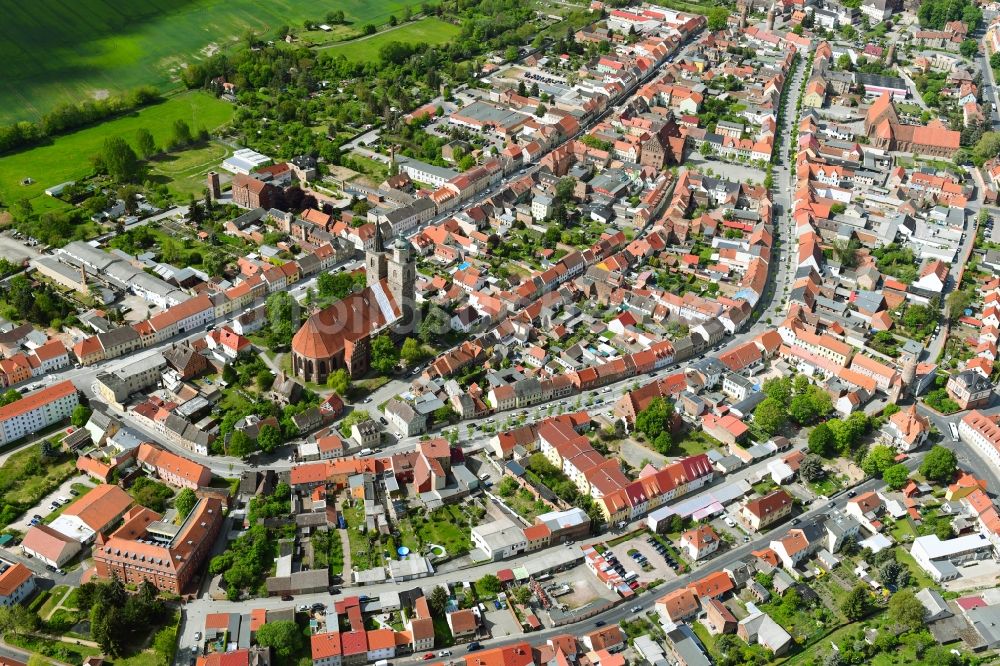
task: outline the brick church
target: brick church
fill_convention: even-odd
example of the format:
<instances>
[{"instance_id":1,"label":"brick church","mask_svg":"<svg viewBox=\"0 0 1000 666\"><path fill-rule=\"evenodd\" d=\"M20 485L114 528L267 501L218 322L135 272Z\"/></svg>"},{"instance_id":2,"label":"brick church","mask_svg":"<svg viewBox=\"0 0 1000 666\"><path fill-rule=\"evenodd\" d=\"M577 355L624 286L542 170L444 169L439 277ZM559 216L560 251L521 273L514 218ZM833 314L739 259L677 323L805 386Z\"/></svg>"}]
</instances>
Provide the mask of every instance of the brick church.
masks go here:
<instances>
[{"instance_id":1,"label":"brick church","mask_svg":"<svg viewBox=\"0 0 1000 666\"><path fill-rule=\"evenodd\" d=\"M939 157L952 158L960 146L960 132L950 130L939 120L935 119L925 126L902 124L895 109L891 94L886 92L873 103L867 112L864 123L864 129L872 146L880 149Z\"/></svg>"},{"instance_id":2,"label":"brick church","mask_svg":"<svg viewBox=\"0 0 1000 666\"><path fill-rule=\"evenodd\" d=\"M415 263L405 239L397 239L389 252L386 248L380 225L376 225L376 236L371 250L366 252L367 286L309 317L292 339L292 360L294 374L305 380L320 383L325 382L329 374L344 367L352 377L360 377L368 372L370 364L370 345L372 337L387 328L397 335L404 335L413 331L416 322L415 301Z\"/></svg>"}]
</instances>

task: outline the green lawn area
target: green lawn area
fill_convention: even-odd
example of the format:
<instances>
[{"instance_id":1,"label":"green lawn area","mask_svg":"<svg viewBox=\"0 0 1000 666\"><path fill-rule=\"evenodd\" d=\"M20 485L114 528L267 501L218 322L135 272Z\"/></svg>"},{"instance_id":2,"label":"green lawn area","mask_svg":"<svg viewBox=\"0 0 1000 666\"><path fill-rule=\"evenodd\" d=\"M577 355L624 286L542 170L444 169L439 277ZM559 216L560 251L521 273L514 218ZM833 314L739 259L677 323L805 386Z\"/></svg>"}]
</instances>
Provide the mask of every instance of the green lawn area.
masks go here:
<instances>
[{"instance_id":1,"label":"green lawn area","mask_svg":"<svg viewBox=\"0 0 1000 666\"><path fill-rule=\"evenodd\" d=\"M78 102L101 94L122 92L146 84L168 89L180 87L176 75L180 65L206 59L210 48L232 44L250 30L258 34L272 34L281 24L300 29L304 18L322 22L328 10L342 9L357 30L364 22L385 23L393 12L399 17L407 4L418 10L418 6L405 0L339 0L335 5L325 0L273 0L264 4L255 0L152 0L148 2L124 2L113 0L48 0L41 11L34 5L4 3L4 19L0 24L0 60L4 65L4 76L0 78L0 124L35 118L62 102Z\"/></svg>"},{"instance_id":2,"label":"green lawn area","mask_svg":"<svg viewBox=\"0 0 1000 666\"><path fill-rule=\"evenodd\" d=\"M39 203L51 199L44 194L45 188L67 181L80 179L92 174L90 158L99 152L107 136L122 136L134 144L134 135L139 128L147 128L160 146L173 134L172 124L179 119L185 120L196 132L198 128L214 129L230 121L235 107L206 93L193 92L176 96L131 114L58 137L48 144L3 156L0 160L0 200L11 202L24 198L35 199ZM34 184L23 186L19 183L28 176L34 180ZM0 54L4 49L0 43Z\"/></svg>"},{"instance_id":3,"label":"green lawn area","mask_svg":"<svg viewBox=\"0 0 1000 666\"><path fill-rule=\"evenodd\" d=\"M192 194L196 197L201 197L206 181L206 173L211 170L217 170L220 163L232 154L232 150L221 143L210 142L176 154L169 154L158 157L151 162L150 173L151 181L165 183L174 194L184 196Z\"/></svg>"},{"instance_id":4,"label":"green lawn area","mask_svg":"<svg viewBox=\"0 0 1000 666\"><path fill-rule=\"evenodd\" d=\"M363 507L354 506L350 507L343 507L343 513L347 526L350 545L352 567L358 570L367 569L385 564L382 548L378 546L378 534L373 535L374 543L369 540L369 536L364 532L365 524Z\"/></svg>"},{"instance_id":5,"label":"green lawn area","mask_svg":"<svg viewBox=\"0 0 1000 666\"><path fill-rule=\"evenodd\" d=\"M388 29L373 36L336 44L321 48L331 55L342 54L350 61L378 61L381 47L391 42L441 44L449 41L461 31L459 27L436 18L428 18L405 24L395 29Z\"/></svg>"},{"instance_id":6,"label":"green lawn area","mask_svg":"<svg viewBox=\"0 0 1000 666\"><path fill-rule=\"evenodd\" d=\"M426 518L416 524L417 533L424 544L436 544L444 546L451 556L463 554L469 551L472 546L469 534L470 524L468 517L459 505L450 505L435 510Z\"/></svg>"},{"instance_id":7,"label":"green lawn area","mask_svg":"<svg viewBox=\"0 0 1000 666\"><path fill-rule=\"evenodd\" d=\"M39 444L23 450L10 456L0 468L0 491L2 498L3 509L0 521L8 524L75 473L75 459L65 455L55 459L46 459L41 456Z\"/></svg>"},{"instance_id":8,"label":"green lawn area","mask_svg":"<svg viewBox=\"0 0 1000 666\"><path fill-rule=\"evenodd\" d=\"M675 455L681 452L686 456L692 456L707 452L712 449L728 450L722 443L700 430L693 430L685 434L684 438L672 446L671 454Z\"/></svg>"},{"instance_id":9,"label":"green lawn area","mask_svg":"<svg viewBox=\"0 0 1000 666\"><path fill-rule=\"evenodd\" d=\"M388 166L365 156L352 152L348 156L352 163L352 167L357 171L368 177L370 179L379 182L385 179L388 173Z\"/></svg>"},{"instance_id":10,"label":"green lawn area","mask_svg":"<svg viewBox=\"0 0 1000 666\"><path fill-rule=\"evenodd\" d=\"M535 499L531 492L525 489L520 489L509 497L502 497L503 501L520 516L533 523L535 516L548 512L549 508L544 502Z\"/></svg>"},{"instance_id":11,"label":"green lawn area","mask_svg":"<svg viewBox=\"0 0 1000 666\"><path fill-rule=\"evenodd\" d=\"M57 607L69 588L65 585L60 585L52 588L47 599L38 612L39 616L43 619L47 618L49 614Z\"/></svg>"},{"instance_id":12,"label":"green lawn area","mask_svg":"<svg viewBox=\"0 0 1000 666\"><path fill-rule=\"evenodd\" d=\"M829 475L821 481L815 482L809 482L807 485L812 491L818 495L823 495L829 497L841 489L842 485L839 480L833 475Z\"/></svg>"},{"instance_id":13,"label":"green lawn area","mask_svg":"<svg viewBox=\"0 0 1000 666\"><path fill-rule=\"evenodd\" d=\"M916 533L912 525L909 520L904 518L896 521L890 531L891 535L895 538L897 542L903 543L907 541L906 536L909 536L911 539L916 537Z\"/></svg>"}]
</instances>

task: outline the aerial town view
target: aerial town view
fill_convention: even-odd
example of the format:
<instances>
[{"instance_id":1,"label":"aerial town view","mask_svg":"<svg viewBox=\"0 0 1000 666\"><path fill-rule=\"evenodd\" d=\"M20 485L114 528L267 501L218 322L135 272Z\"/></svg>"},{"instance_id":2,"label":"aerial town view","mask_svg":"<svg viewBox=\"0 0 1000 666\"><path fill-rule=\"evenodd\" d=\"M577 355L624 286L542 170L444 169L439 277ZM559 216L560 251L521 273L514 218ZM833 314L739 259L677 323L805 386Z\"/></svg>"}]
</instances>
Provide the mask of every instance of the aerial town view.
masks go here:
<instances>
[{"instance_id":1,"label":"aerial town view","mask_svg":"<svg viewBox=\"0 0 1000 666\"><path fill-rule=\"evenodd\" d=\"M795 666L1000 665L1000 15L995 0L402 0L53 0L0 6L0 666Z\"/></svg>"}]
</instances>

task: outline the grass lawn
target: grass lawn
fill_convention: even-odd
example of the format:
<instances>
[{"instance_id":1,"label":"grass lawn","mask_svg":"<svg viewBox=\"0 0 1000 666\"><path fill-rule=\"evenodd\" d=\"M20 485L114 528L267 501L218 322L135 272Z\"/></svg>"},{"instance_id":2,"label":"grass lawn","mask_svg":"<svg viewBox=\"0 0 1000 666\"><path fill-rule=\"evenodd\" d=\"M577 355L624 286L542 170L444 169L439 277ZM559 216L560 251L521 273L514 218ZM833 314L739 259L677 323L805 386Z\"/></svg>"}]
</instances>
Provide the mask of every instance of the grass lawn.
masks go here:
<instances>
[{"instance_id":1,"label":"grass lawn","mask_svg":"<svg viewBox=\"0 0 1000 666\"><path fill-rule=\"evenodd\" d=\"M194 92L174 97L131 114L105 122L56 138L50 143L4 156L0 161L0 199L10 202L25 198L38 198L38 203L50 198L44 195L45 188L62 182L84 178L92 172L90 158L99 152L106 136L122 136L134 144L134 135L139 128L147 128L161 146L172 134L172 124L182 118L196 131L201 127L213 129L230 121L235 107L206 93ZM35 184L23 186L19 183L26 177L34 178Z\"/></svg>"},{"instance_id":2,"label":"grass lawn","mask_svg":"<svg viewBox=\"0 0 1000 666\"><path fill-rule=\"evenodd\" d=\"M519 489L511 497L505 497L501 496L503 501L513 510L519 515L529 522L533 522L536 516L549 511L549 507L544 502L535 499L531 492L525 489Z\"/></svg>"},{"instance_id":3,"label":"grass lawn","mask_svg":"<svg viewBox=\"0 0 1000 666\"><path fill-rule=\"evenodd\" d=\"M0 78L0 123L35 118L62 102L77 102L110 92L117 93L147 84L166 89L180 87L176 75L180 65L206 59L212 48L224 47L238 41L249 29L260 35L272 33L282 24L300 28L304 19L322 21L330 9L342 9L357 30L364 22L385 23L392 12L401 17L404 5L417 6L405 0L339 0L335 5L325 0L273 0L264 4L255 0L204 0L133 2L102 0L48 0L42 13L33 4L4 4L4 21L0 22L0 62L4 62L4 76Z\"/></svg>"},{"instance_id":4,"label":"grass lawn","mask_svg":"<svg viewBox=\"0 0 1000 666\"><path fill-rule=\"evenodd\" d=\"M834 494L843 487L839 480L835 475L829 475L821 481L815 482L809 482L808 486L814 493L828 497Z\"/></svg>"},{"instance_id":5,"label":"grass lawn","mask_svg":"<svg viewBox=\"0 0 1000 666\"><path fill-rule=\"evenodd\" d=\"M387 177L388 169L387 165L357 153L350 153L349 157L354 168L369 179L379 183Z\"/></svg>"},{"instance_id":6,"label":"grass lawn","mask_svg":"<svg viewBox=\"0 0 1000 666\"><path fill-rule=\"evenodd\" d=\"M186 196L192 194L197 198L201 198L205 185L207 172L217 168L221 162L231 155L232 149L220 143L209 142L180 153L165 155L156 158L151 162L150 175L152 181L165 183L174 194Z\"/></svg>"},{"instance_id":7,"label":"grass lawn","mask_svg":"<svg viewBox=\"0 0 1000 666\"><path fill-rule=\"evenodd\" d=\"M343 513L347 526L350 545L352 567L358 570L363 570L384 565L384 559L382 548L378 546L378 534L373 535L375 539L375 547L371 543L368 536L363 530L365 526L363 507L344 507Z\"/></svg>"},{"instance_id":8,"label":"grass lawn","mask_svg":"<svg viewBox=\"0 0 1000 666\"><path fill-rule=\"evenodd\" d=\"M433 511L428 517L416 525L416 530L422 540L426 544L435 544L444 546L450 556L463 554L469 551L472 546L471 539L469 535L469 519L458 505L450 505Z\"/></svg>"},{"instance_id":9,"label":"grass lawn","mask_svg":"<svg viewBox=\"0 0 1000 666\"><path fill-rule=\"evenodd\" d=\"M427 18L414 22L404 24L394 29L388 29L372 36L320 48L331 55L343 54L348 61L378 61L381 47L391 42L441 44L449 41L460 32L461 28L436 18Z\"/></svg>"},{"instance_id":10,"label":"grass lawn","mask_svg":"<svg viewBox=\"0 0 1000 666\"><path fill-rule=\"evenodd\" d=\"M682 440L674 444L670 453L677 456L678 450L686 456L692 456L707 452L708 450L715 449L725 450L726 447L720 442L709 435L700 430L694 430L687 433Z\"/></svg>"},{"instance_id":11,"label":"grass lawn","mask_svg":"<svg viewBox=\"0 0 1000 666\"><path fill-rule=\"evenodd\" d=\"M19 514L31 507L65 480L75 473L75 459L67 456L52 460L43 459L40 453L40 446L33 446L10 456L0 468L0 491L3 501L17 507Z\"/></svg>"},{"instance_id":12,"label":"grass lawn","mask_svg":"<svg viewBox=\"0 0 1000 666\"><path fill-rule=\"evenodd\" d=\"M906 537L908 536L910 541L911 540L916 537L916 532L913 526L908 519L904 518L896 521L890 532L897 542L903 543L907 541Z\"/></svg>"},{"instance_id":13,"label":"grass lawn","mask_svg":"<svg viewBox=\"0 0 1000 666\"><path fill-rule=\"evenodd\" d=\"M47 599L38 612L39 616L46 619L51 612L57 607L69 588L65 585L60 585L52 588Z\"/></svg>"}]
</instances>

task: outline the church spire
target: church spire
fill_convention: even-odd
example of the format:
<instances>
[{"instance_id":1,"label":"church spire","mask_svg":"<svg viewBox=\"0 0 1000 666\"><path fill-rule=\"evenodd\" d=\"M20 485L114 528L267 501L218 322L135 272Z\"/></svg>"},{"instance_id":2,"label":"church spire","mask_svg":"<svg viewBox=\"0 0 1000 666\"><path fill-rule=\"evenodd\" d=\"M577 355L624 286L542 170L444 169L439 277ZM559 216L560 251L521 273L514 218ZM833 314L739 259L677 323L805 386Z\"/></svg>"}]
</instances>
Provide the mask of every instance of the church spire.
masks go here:
<instances>
[{"instance_id":1,"label":"church spire","mask_svg":"<svg viewBox=\"0 0 1000 666\"><path fill-rule=\"evenodd\" d=\"M385 248L384 239L382 231L381 223L377 222L375 223L376 229L375 234L373 252L385 252Z\"/></svg>"}]
</instances>

